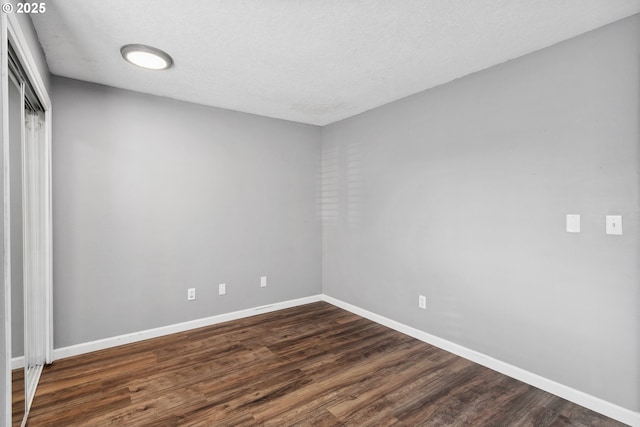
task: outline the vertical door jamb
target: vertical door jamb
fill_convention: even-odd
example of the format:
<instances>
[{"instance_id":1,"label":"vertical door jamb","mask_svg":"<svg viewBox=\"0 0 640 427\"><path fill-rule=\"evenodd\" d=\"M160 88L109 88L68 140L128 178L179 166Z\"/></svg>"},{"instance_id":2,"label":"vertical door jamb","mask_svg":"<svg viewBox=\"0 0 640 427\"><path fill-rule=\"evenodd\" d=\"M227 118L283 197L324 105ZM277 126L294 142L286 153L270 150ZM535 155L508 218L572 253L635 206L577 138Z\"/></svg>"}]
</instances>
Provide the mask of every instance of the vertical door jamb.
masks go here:
<instances>
[{"instance_id":1,"label":"vertical door jamb","mask_svg":"<svg viewBox=\"0 0 640 427\"><path fill-rule=\"evenodd\" d=\"M0 101L1 105L0 112L0 126L2 134L2 143L3 163L2 167L3 181L3 270L4 320L3 324L4 330L4 365L0 374L3 376L5 388L3 405L5 409L3 417L3 424L9 426L12 422L12 379L11 360L12 356L11 341L11 291L10 222L10 179L9 160L10 156L9 149L8 110L8 21L7 14L3 13L0 16Z\"/></svg>"}]
</instances>

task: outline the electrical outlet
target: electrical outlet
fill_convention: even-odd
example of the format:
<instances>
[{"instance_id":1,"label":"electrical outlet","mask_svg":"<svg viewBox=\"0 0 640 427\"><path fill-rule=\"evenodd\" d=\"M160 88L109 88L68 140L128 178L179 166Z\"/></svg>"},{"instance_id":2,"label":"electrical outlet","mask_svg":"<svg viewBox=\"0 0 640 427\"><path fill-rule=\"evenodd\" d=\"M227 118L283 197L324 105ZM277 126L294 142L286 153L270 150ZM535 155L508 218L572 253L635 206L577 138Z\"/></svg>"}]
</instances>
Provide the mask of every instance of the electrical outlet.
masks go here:
<instances>
[{"instance_id":1,"label":"electrical outlet","mask_svg":"<svg viewBox=\"0 0 640 427\"><path fill-rule=\"evenodd\" d=\"M426 309L426 296L422 295L419 295L419 308L424 309Z\"/></svg>"},{"instance_id":2,"label":"electrical outlet","mask_svg":"<svg viewBox=\"0 0 640 427\"><path fill-rule=\"evenodd\" d=\"M220 285L219 283L219 295L225 295L226 293L226 285L225 283L221 283Z\"/></svg>"},{"instance_id":3,"label":"electrical outlet","mask_svg":"<svg viewBox=\"0 0 640 427\"><path fill-rule=\"evenodd\" d=\"M267 276L261 276L260 285L262 287L266 287L267 285Z\"/></svg>"},{"instance_id":4,"label":"electrical outlet","mask_svg":"<svg viewBox=\"0 0 640 427\"><path fill-rule=\"evenodd\" d=\"M188 291L187 300L191 301L196 299L196 292L195 294L196 289L194 288L188 288Z\"/></svg>"}]
</instances>

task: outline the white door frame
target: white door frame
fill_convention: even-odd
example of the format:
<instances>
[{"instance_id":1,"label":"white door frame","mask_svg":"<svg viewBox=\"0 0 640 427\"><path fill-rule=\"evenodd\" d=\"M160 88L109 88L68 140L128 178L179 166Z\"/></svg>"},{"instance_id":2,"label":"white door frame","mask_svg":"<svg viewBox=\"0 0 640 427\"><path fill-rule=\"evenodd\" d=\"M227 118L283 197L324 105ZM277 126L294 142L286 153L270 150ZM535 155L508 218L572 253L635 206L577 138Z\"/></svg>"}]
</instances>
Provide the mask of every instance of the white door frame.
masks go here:
<instances>
[{"instance_id":1,"label":"white door frame","mask_svg":"<svg viewBox=\"0 0 640 427\"><path fill-rule=\"evenodd\" d=\"M3 168L3 268L4 320L3 324L5 337L4 352L5 363L1 373L5 382L4 401L5 412L2 424L8 426L12 425L12 404L11 361L12 357L11 346L11 285L10 234L10 209L9 202L10 198L9 163L9 142L8 115L8 87L9 83L8 68L8 46L7 29L8 23L7 14L0 13L0 101L2 105L0 121L2 134Z\"/></svg>"},{"instance_id":2,"label":"white door frame","mask_svg":"<svg viewBox=\"0 0 640 427\"><path fill-rule=\"evenodd\" d=\"M33 58L34 58L17 18L14 14L0 13L0 42L0 91L2 107L2 116L0 120L2 128L3 171L4 183L3 187L4 231L3 237L4 257L4 275L3 279L5 315L4 321L5 335L5 364L2 368L6 380L5 403L7 410L4 419L5 425L11 425L11 355L11 301L10 216L10 182L9 149L8 115L8 42L10 41L25 73L45 110L45 129L44 142L45 170L44 208L46 220L44 236L39 249L44 252L45 272L45 316L46 326L45 363L53 362L53 324L52 301L52 228L51 165L52 113L51 99Z\"/></svg>"}]
</instances>

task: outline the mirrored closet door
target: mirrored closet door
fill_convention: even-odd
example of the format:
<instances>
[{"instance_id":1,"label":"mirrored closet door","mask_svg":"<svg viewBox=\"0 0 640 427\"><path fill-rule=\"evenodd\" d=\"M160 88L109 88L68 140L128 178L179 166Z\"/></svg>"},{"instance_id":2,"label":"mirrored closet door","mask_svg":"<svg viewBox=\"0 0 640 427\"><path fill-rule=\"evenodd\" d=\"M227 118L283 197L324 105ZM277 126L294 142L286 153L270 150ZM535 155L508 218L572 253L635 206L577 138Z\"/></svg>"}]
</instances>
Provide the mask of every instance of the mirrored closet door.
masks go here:
<instances>
[{"instance_id":1,"label":"mirrored closet door","mask_svg":"<svg viewBox=\"0 0 640 427\"><path fill-rule=\"evenodd\" d=\"M14 377L23 379L20 387L14 387L14 397L13 420L26 420L43 367L50 359L47 349L50 344L49 293L51 276L50 183L50 152L46 136L46 117L44 108L33 88L15 50L10 43L8 59L9 83L8 100L10 203L10 255L11 277L11 332L12 364L24 366L24 374L18 374L14 369Z\"/></svg>"}]
</instances>

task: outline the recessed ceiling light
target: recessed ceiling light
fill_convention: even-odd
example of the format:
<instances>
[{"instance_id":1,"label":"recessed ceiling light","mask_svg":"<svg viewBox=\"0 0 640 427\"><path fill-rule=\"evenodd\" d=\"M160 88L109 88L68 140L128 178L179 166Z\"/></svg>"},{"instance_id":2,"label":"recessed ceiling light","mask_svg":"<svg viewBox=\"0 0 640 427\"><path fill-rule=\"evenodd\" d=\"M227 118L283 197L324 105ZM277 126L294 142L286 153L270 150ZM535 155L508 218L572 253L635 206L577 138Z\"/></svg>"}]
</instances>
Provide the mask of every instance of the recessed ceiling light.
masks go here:
<instances>
[{"instance_id":1,"label":"recessed ceiling light","mask_svg":"<svg viewBox=\"0 0 640 427\"><path fill-rule=\"evenodd\" d=\"M153 47L139 44L129 44L122 47L120 51L125 60L132 64L146 69L157 70L162 70L170 68L173 64L173 60L168 54L161 50Z\"/></svg>"}]
</instances>

